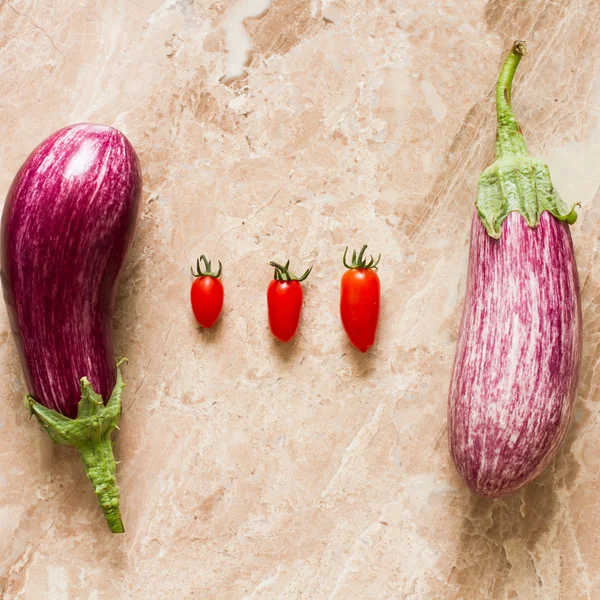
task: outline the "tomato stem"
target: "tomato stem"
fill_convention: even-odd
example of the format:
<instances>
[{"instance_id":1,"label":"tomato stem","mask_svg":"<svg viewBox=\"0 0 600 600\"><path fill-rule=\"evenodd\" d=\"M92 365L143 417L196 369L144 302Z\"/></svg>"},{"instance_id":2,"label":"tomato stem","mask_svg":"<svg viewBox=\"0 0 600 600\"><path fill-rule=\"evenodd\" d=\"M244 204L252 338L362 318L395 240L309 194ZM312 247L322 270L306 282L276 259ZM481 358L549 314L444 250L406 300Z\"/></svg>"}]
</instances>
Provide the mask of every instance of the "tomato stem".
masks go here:
<instances>
[{"instance_id":1,"label":"tomato stem","mask_svg":"<svg viewBox=\"0 0 600 600\"><path fill-rule=\"evenodd\" d=\"M347 257L348 247L346 246L343 258L343 264L348 269L370 269L377 270L381 257L381 253L376 260L371 254L368 262L365 257L365 253L367 246L365 243L362 247L358 255L355 249L352 254L352 259L350 265L347 261Z\"/></svg>"},{"instance_id":2,"label":"tomato stem","mask_svg":"<svg viewBox=\"0 0 600 600\"><path fill-rule=\"evenodd\" d=\"M205 255L201 255L196 264L196 273L192 265L191 272L194 277L205 277L207 276L215 278L219 278L221 274L222 270L222 266L221 261L218 261L219 267L217 272L213 272L211 266L211 261L208 260ZM205 266L205 271L202 271L201 264L201 260Z\"/></svg>"},{"instance_id":3,"label":"tomato stem","mask_svg":"<svg viewBox=\"0 0 600 600\"><path fill-rule=\"evenodd\" d=\"M307 279L312 270L312 266L305 271L301 277L295 276L289 269L290 261L288 260L285 265L282 265L273 261L269 263L275 269L274 274L274 279L278 281L296 281L301 282Z\"/></svg>"}]
</instances>

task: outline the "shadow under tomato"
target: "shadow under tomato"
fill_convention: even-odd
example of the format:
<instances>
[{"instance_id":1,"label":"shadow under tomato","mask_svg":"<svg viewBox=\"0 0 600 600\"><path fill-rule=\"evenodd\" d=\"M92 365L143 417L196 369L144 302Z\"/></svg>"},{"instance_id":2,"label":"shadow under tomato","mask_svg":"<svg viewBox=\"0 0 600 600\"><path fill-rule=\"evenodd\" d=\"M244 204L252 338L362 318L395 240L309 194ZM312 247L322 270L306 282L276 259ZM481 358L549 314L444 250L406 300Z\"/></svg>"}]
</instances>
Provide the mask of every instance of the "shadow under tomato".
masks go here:
<instances>
[{"instance_id":1,"label":"shadow under tomato","mask_svg":"<svg viewBox=\"0 0 600 600\"><path fill-rule=\"evenodd\" d=\"M353 346L345 334L343 334L345 339L344 344L344 355L349 362L352 368L352 373L353 377L364 378L370 376L374 371L376 358L375 354L377 341L373 347L363 353Z\"/></svg>"},{"instance_id":2,"label":"shadow under tomato","mask_svg":"<svg viewBox=\"0 0 600 600\"><path fill-rule=\"evenodd\" d=\"M212 344L218 342L222 338L224 330L223 322L227 316L226 314L222 313L219 317L214 325L210 328L203 327L197 323L193 315L190 316L195 326L196 330L203 342L210 343Z\"/></svg>"},{"instance_id":3,"label":"shadow under tomato","mask_svg":"<svg viewBox=\"0 0 600 600\"><path fill-rule=\"evenodd\" d=\"M298 332L289 342L282 342L276 338L269 332L268 334L271 340L271 346L273 351L282 362L287 363L293 361L299 352L301 337Z\"/></svg>"}]
</instances>

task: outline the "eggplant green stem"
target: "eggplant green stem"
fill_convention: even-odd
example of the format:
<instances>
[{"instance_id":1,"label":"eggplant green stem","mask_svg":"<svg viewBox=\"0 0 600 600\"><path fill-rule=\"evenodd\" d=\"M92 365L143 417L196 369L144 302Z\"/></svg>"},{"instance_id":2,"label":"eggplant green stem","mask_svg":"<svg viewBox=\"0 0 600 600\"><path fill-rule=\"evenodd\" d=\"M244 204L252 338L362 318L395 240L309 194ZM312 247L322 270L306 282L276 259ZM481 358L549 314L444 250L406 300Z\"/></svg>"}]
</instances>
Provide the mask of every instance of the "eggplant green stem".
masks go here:
<instances>
[{"instance_id":1,"label":"eggplant green stem","mask_svg":"<svg viewBox=\"0 0 600 600\"><path fill-rule=\"evenodd\" d=\"M120 359L117 363L117 380L109 400L105 406L101 396L95 392L86 377L81 378L81 399L78 405L78 413L76 419L71 419L38 403L35 399L28 395L25 402L27 408L31 415L35 415L38 421L47 432L53 442L75 447L79 452L84 464L86 473L92 484L109 527L113 533L123 533L124 529L119 508L119 490L115 479L116 465L112 449L111 434L121 414L121 395L124 385L119 367L125 359Z\"/></svg>"},{"instance_id":2,"label":"eggplant green stem","mask_svg":"<svg viewBox=\"0 0 600 600\"><path fill-rule=\"evenodd\" d=\"M497 131L496 154L496 159L512 156L527 156L528 152L521 128L514 115L511 104L513 79L521 58L527 54L527 49L524 41L516 41L504 63L497 81L496 92L496 103L498 127Z\"/></svg>"},{"instance_id":3,"label":"eggplant green stem","mask_svg":"<svg viewBox=\"0 0 600 600\"><path fill-rule=\"evenodd\" d=\"M77 448L83 461L86 473L91 481L110 530L114 533L123 533L124 529L119 508L119 490L115 479L116 464L113 453L110 432L95 439L91 439L86 443L80 444Z\"/></svg>"},{"instance_id":4,"label":"eggplant green stem","mask_svg":"<svg viewBox=\"0 0 600 600\"><path fill-rule=\"evenodd\" d=\"M529 156L520 126L515 117L511 106L512 84L515 73L521 59L527 52L524 41L516 41L503 65L498 78L496 89L497 126L496 159L494 163L485 169L479 180L476 207L481 221L489 235L496 239L500 239L502 223L511 212L519 212L532 229L538 225L542 212L547 211L558 220L570 224L574 223L577 217L575 210L576 204L569 208L552 184L548 167L542 160Z\"/></svg>"}]
</instances>

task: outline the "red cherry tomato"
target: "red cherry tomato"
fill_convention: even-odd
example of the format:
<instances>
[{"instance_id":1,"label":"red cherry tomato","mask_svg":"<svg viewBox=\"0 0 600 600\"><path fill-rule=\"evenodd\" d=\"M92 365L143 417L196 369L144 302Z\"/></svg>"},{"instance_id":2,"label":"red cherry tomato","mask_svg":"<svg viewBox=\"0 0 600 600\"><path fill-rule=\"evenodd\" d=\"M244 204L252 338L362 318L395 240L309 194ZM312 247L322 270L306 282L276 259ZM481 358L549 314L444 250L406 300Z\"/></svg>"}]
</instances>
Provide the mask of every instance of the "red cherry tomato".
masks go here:
<instances>
[{"instance_id":1,"label":"red cherry tomato","mask_svg":"<svg viewBox=\"0 0 600 600\"><path fill-rule=\"evenodd\" d=\"M307 278L312 268L308 269L299 279L289 271L289 260L285 266L273 262L269 263L275 268L274 279L270 282L267 292L267 299L269 323L270 329L275 338L283 342L287 342L293 338L298 328L301 314L303 295L301 282Z\"/></svg>"},{"instance_id":2,"label":"red cherry tomato","mask_svg":"<svg viewBox=\"0 0 600 600\"><path fill-rule=\"evenodd\" d=\"M364 254L367 247L365 244L357 257L356 252L353 253L352 264L347 264L346 259L347 247L344 256L344 264L349 270L343 275L341 283L340 312L343 326L352 344L362 352L366 352L374 343L378 324L380 305L380 281L376 271L380 258L375 261L372 256L369 261L365 261Z\"/></svg>"},{"instance_id":3,"label":"red cherry tomato","mask_svg":"<svg viewBox=\"0 0 600 600\"><path fill-rule=\"evenodd\" d=\"M222 310L224 295L224 291L223 286L219 278L222 270L222 266L219 260L219 270L215 274L211 270L211 264L203 254L197 262L197 272L192 269L192 273L196 278L191 286L190 298L193 312L197 321L202 327L211 328L217 320ZM200 261L204 262L206 271L202 271Z\"/></svg>"}]
</instances>

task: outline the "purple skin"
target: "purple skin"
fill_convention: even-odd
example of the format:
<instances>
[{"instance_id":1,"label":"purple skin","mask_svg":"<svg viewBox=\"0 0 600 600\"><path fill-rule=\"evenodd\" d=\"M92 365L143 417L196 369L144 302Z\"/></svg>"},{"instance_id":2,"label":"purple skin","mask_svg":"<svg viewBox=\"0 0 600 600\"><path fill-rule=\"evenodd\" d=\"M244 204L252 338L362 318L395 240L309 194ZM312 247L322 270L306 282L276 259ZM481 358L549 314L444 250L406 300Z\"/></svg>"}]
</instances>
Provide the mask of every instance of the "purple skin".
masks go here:
<instances>
[{"instance_id":1,"label":"purple skin","mask_svg":"<svg viewBox=\"0 0 600 600\"><path fill-rule=\"evenodd\" d=\"M527 51L524 42L516 41L506 59L499 75L496 91L498 126L496 142L496 161L485 170L479 180L476 209L472 222L467 287L448 404L448 426L450 451L458 472L472 491L481 496L498 497L515 491L539 475L555 456L565 436L573 408L581 355L582 327L578 276L569 226L578 218L573 207L569 209L553 186L547 165L529 155L521 130L511 109L511 85L518 64Z\"/></svg>"},{"instance_id":2,"label":"purple skin","mask_svg":"<svg viewBox=\"0 0 600 600\"><path fill-rule=\"evenodd\" d=\"M111 330L111 322L118 275L132 240L140 208L141 178L139 162L132 146L117 129L91 124L78 124L61 129L41 143L28 158L13 181L4 206L1 230L1 278L4 296L29 393L41 404L70 418L75 418L81 396L80 378L87 376L95 391L107 401L117 381Z\"/></svg>"},{"instance_id":3,"label":"purple skin","mask_svg":"<svg viewBox=\"0 0 600 600\"><path fill-rule=\"evenodd\" d=\"M582 328L578 278L569 226L546 212L542 212L538 226L532 229L518 212L511 212L503 223L501 237L496 240L488 235L477 213L473 216L467 288L450 393L448 423L451 454L457 469L471 490L480 496L497 497L514 491L539 475L550 462L563 441L573 408L580 360Z\"/></svg>"},{"instance_id":4,"label":"purple skin","mask_svg":"<svg viewBox=\"0 0 600 600\"><path fill-rule=\"evenodd\" d=\"M29 393L25 406L46 430L53 442L74 446L79 452L110 529L114 533L124 533L119 506L119 491L115 477L116 465L112 449L111 434L120 417L122 381L113 350L111 323L119 273L132 240L140 208L141 176L139 161L129 141L117 129L91 124L77 124L60 130L41 143L28 158L14 179L4 206L1 229L1 279L5 302Z\"/></svg>"}]
</instances>

